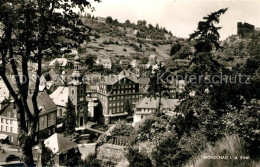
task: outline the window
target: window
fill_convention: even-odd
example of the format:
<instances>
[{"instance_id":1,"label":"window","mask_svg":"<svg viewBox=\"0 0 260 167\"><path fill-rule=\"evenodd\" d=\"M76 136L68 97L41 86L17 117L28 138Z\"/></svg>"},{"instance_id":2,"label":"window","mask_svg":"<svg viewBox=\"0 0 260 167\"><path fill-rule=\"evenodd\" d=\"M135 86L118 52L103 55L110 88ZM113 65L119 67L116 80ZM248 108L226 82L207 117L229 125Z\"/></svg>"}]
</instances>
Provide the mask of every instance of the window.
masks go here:
<instances>
[{"instance_id":1,"label":"window","mask_svg":"<svg viewBox=\"0 0 260 167\"><path fill-rule=\"evenodd\" d=\"M2 117L1 119L1 123L4 123L4 119Z\"/></svg>"},{"instance_id":2,"label":"window","mask_svg":"<svg viewBox=\"0 0 260 167\"><path fill-rule=\"evenodd\" d=\"M60 107L59 112L59 116L62 116L62 109Z\"/></svg>"},{"instance_id":3,"label":"window","mask_svg":"<svg viewBox=\"0 0 260 167\"><path fill-rule=\"evenodd\" d=\"M1 131L4 131L4 127L5 126L1 125Z\"/></svg>"},{"instance_id":4,"label":"window","mask_svg":"<svg viewBox=\"0 0 260 167\"><path fill-rule=\"evenodd\" d=\"M10 125L12 125L13 124L13 120L10 120Z\"/></svg>"},{"instance_id":5,"label":"window","mask_svg":"<svg viewBox=\"0 0 260 167\"><path fill-rule=\"evenodd\" d=\"M73 88L71 91L72 94L75 94L75 90Z\"/></svg>"},{"instance_id":6,"label":"window","mask_svg":"<svg viewBox=\"0 0 260 167\"><path fill-rule=\"evenodd\" d=\"M54 112L53 116L53 120L55 123L56 119L56 114Z\"/></svg>"},{"instance_id":7,"label":"window","mask_svg":"<svg viewBox=\"0 0 260 167\"><path fill-rule=\"evenodd\" d=\"M41 117L41 121L43 122L44 121L44 117Z\"/></svg>"},{"instance_id":8,"label":"window","mask_svg":"<svg viewBox=\"0 0 260 167\"><path fill-rule=\"evenodd\" d=\"M80 88L80 95L83 96L84 92L84 91L83 87L81 90Z\"/></svg>"},{"instance_id":9,"label":"window","mask_svg":"<svg viewBox=\"0 0 260 167\"><path fill-rule=\"evenodd\" d=\"M10 131L9 130L9 127L7 125L6 127L6 132Z\"/></svg>"},{"instance_id":10,"label":"window","mask_svg":"<svg viewBox=\"0 0 260 167\"><path fill-rule=\"evenodd\" d=\"M141 119L143 119L143 115L141 115Z\"/></svg>"},{"instance_id":11,"label":"window","mask_svg":"<svg viewBox=\"0 0 260 167\"><path fill-rule=\"evenodd\" d=\"M9 124L9 120L7 118L6 120L6 124Z\"/></svg>"},{"instance_id":12,"label":"window","mask_svg":"<svg viewBox=\"0 0 260 167\"><path fill-rule=\"evenodd\" d=\"M13 127L10 127L10 131L12 134L13 130Z\"/></svg>"}]
</instances>

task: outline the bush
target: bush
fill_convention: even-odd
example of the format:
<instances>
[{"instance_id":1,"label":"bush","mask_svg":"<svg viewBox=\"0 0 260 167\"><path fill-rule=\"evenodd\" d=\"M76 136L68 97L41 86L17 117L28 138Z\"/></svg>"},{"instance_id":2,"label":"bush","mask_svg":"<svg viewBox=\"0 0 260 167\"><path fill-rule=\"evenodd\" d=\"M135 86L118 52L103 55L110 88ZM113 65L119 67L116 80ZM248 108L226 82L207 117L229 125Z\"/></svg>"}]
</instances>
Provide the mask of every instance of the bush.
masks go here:
<instances>
[{"instance_id":1,"label":"bush","mask_svg":"<svg viewBox=\"0 0 260 167\"><path fill-rule=\"evenodd\" d=\"M152 163L150 159L147 156L140 153L139 152L137 149L129 148L128 152L126 156L130 164L129 163L129 167L152 167Z\"/></svg>"},{"instance_id":2,"label":"bush","mask_svg":"<svg viewBox=\"0 0 260 167\"><path fill-rule=\"evenodd\" d=\"M253 166L253 162L250 159L246 160L240 158L240 156L248 157L248 155L245 150L246 150L245 147L244 143L239 137L235 135L230 135L232 136L226 136L220 140L216 142L215 146L209 146L204 150L197 156L193 158L195 159L188 161L187 166L191 165L194 167L206 167L213 166L234 167L232 166L241 167L248 167ZM215 159L208 157L211 156L221 156L225 158L225 157L228 159Z\"/></svg>"}]
</instances>

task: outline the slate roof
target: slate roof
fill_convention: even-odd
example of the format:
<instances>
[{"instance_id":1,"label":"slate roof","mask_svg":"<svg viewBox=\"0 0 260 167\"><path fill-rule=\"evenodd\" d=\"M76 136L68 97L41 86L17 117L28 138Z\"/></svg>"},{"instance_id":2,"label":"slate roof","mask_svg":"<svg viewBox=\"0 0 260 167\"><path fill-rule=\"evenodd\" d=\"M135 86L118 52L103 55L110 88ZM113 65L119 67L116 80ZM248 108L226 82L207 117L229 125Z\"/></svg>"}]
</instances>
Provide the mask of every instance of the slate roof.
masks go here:
<instances>
[{"instance_id":1,"label":"slate roof","mask_svg":"<svg viewBox=\"0 0 260 167\"><path fill-rule=\"evenodd\" d=\"M56 133L54 134L44 141L45 146L50 149L53 153L54 154L58 154L58 155L69 150L74 148L78 148L78 145L69 139L64 137L62 134Z\"/></svg>"},{"instance_id":2,"label":"slate roof","mask_svg":"<svg viewBox=\"0 0 260 167\"><path fill-rule=\"evenodd\" d=\"M150 81L150 78L140 78L139 80L139 84L142 85L149 85Z\"/></svg>"},{"instance_id":3,"label":"slate roof","mask_svg":"<svg viewBox=\"0 0 260 167\"><path fill-rule=\"evenodd\" d=\"M42 115L47 113L56 109L56 106L49 96L46 92L39 92L37 99L39 109L43 109L42 110L40 113L40 115ZM6 117L13 117L14 119L14 114L16 114L15 108L13 103L9 103L4 109L0 111L0 115ZM29 109L33 115L33 104L31 98L32 100L32 95L29 95L28 98L27 102ZM7 114L10 112L10 115Z\"/></svg>"},{"instance_id":4,"label":"slate roof","mask_svg":"<svg viewBox=\"0 0 260 167\"><path fill-rule=\"evenodd\" d=\"M137 75L131 71L129 70L125 70L121 71L118 75L126 76L128 78L136 83L138 83Z\"/></svg>"},{"instance_id":5,"label":"slate roof","mask_svg":"<svg viewBox=\"0 0 260 167\"><path fill-rule=\"evenodd\" d=\"M105 76L101 78L105 81L106 85L113 85L118 82L124 79L124 78L127 79L131 80L133 82L138 83L138 80L134 77L130 77L125 75L121 75L119 74L117 75ZM124 82L123 80L122 82Z\"/></svg>"},{"instance_id":6,"label":"slate roof","mask_svg":"<svg viewBox=\"0 0 260 167\"><path fill-rule=\"evenodd\" d=\"M152 98L148 98L146 97L142 99L137 103L136 108L138 108L143 109L141 108L148 109L154 109L158 108L159 104L159 98L156 99ZM162 109L169 109L173 111L178 104L179 104L179 100L177 99L162 99Z\"/></svg>"},{"instance_id":7,"label":"slate roof","mask_svg":"<svg viewBox=\"0 0 260 167\"><path fill-rule=\"evenodd\" d=\"M49 111L54 111L52 110L56 109L56 106L50 97L46 92L39 92L38 97L37 95L37 100L39 109L42 109L41 114L40 112L41 115ZM29 95L28 98L27 103L29 108L31 112L34 111L33 108L33 104L31 98L32 100L32 95Z\"/></svg>"},{"instance_id":8,"label":"slate roof","mask_svg":"<svg viewBox=\"0 0 260 167\"><path fill-rule=\"evenodd\" d=\"M67 87L61 86L57 88L50 96L53 101L55 104L56 105L66 107L68 101L69 93L69 88Z\"/></svg>"},{"instance_id":9,"label":"slate roof","mask_svg":"<svg viewBox=\"0 0 260 167\"><path fill-rule=\"evenodd\" d=\"M64 67L67 65L68 61L68 59L64 58L58 58L54 59L53 61L51 61L49 65L51 66L55 66L55 64L56 62L60 64L58 65Z\"/></svg>"},{"instance_id":10,"label":"slate roof","mask_svg":"<svg viewBox=\"0 0 260 167\"><path fill-rule=\"evenodd\" d=\"M14 104L12 103L10 103L6 106L1 110L0 109L0 114L2 117L17 118L17 117L18 116L14 117L16 115L13 115L17 113L14 112ZM7 114L10 113L10 115Z\"/></svg>"}]
</instances>

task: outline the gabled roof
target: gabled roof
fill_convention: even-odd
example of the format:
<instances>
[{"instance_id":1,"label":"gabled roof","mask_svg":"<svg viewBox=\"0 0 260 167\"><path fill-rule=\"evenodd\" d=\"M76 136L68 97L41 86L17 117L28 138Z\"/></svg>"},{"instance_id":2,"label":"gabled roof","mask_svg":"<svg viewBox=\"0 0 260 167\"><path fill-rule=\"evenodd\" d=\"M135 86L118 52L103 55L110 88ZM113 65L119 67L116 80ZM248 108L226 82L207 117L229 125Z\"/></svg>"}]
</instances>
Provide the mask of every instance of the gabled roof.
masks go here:
<instances>
[{"instance_id":1,"label":"gabled roof","mask_svg":"<svg viewBox=\"0 0 260 167\"><path fill-rule=\"evenodd\" d=\"M133 77L129 77L125 75L121 75L119 74L117 75L105 76L101 78L105 81L106 85L113 85L120 81L124 79L128 79L132 81L133 82L138 83L138 80L137 79ZM124 82L123 80L122 82Z\"/></svg>"},{"instance_id":2,"label":"gabled roof","mask_svg":"<svg viewBox=\"0 0 260 167\"><path fill-rule=\"evenodd\" d=\"M74 148L78 148L78 145L72 141L67 138L66 138L61 134L56 133L54 134L44 141L45 146L50 149L53 153L54 154L58 154L58 155L69 150Z\"/></svg>"},{"instance_id":3,"label":"gabled roof","mask_svg":"<svg viewBox=\"0 0 260 167\"><path fill-rule=\"evenodd\" d=\"M150 98L144 97L146 98L141 99L136 106L136 108L143 108L150 109L154 109L158 108L158 104L157 100L153 99L155 98Z\"/></svg>"},{"instance_id":4,"label":"gabled roof","mask_svg":"<svg viewBox=\"0 0 260 167\"><path fill-rule=\"evenodd\" d=\"M125 69L118 74L119 75L125 76L131 80L136 83L138 83L137 75L131 71L129 70L125 70Z\"/></svg>"},{"instance_id":5,"label":"gabled roof","mask_svg":"<svg viewBox=\"0 0 260 167\"><path fill-rule=\"evenodd\" d=\"M50 96L53 101L55 104L56 105L66 107L68 100L69 92L69 88L67 87L61 86L57 88Z\"/></svg>"},{"instance_id":6,"label":"gabled roof","mask_svg":"<svg viewBox=\"0 0 260 167\"><path fill-rule=\"evenodd\" d=\"M68 59L66 58L58 58L54 59L53 61L51 61L49 65L51 66L55 66L55 65L57 62L59 66L65 67L67 65L68 61Z\"/></svg>"},{"instance_id":7,"label":"gabled roof","mask_svg":"<svg viewBox=\"0 0 260 167\"><path fill-rule=\"evenodd\" d=\"M112 63L110 59L108 58L101 58L100 61L102 64L105 63L110 63L111 64Z\"/></svg>"},{"instance_id":8,"label":"gabled roof","mask_svg":"<svg viewBox=\"0 0 260 167\"><path fill-rule=\"evenodd\" d=\"M150 81L150 78L140 78L139 80L139 84L142 85L149 85Z\"/></svg>"},{"instance_id":9,"label":"gabled roof","mask_svg":"<svg viewBox=\"0 0 260 167\"><path fill-rule=\"evenodd\" d=\"M46 92L39 92L38 97L37 95L38 108L43 110L40 113L40 115L47 113L56 109L56 106L49 96ZM14 113L15 115L16 113L14 109L14 105L13 103L9 103L2 111L1 109L0 115L6 117L14 117ZM28 95L27 103L30 111L31 111L32 115L34 110L33 111L32 95ZM10 115L7 114L10 112Z\"/></svg>"},{"instance_id":10,"label":"gabled roof","mask_svg":"<svg viewBox=\"0 0 260 167\"><path fill-rule=\"evenodd\" d=\"M0 97L0 104L6 101L7 99L4 97Z\"/></svg>"},{"instance_id":11,"label":"gabled roof","mask_svg":"<svg viewBox=\"0 0 260 167\"><path fill-rule=\"evenodd\" d=\"M159 98L155 99L153 98L148 98L146 97L142 99L137 103L136 108L151 109L157 109L159 105ZM169 109L173 111L175 108L179 103L179 99L164 99L164 97L161 101L162 105L161 108L164 109Z\"/></svg>"},{"instance_id":12,"label":"gabled roof","mask_svg":"<svg viewBox=\"0 0 260 167\"><path fill-rule=\"evenodd\" d=\"M56 106L50 97L46 92L39 92L38 97L37 95L38 108L42 110L40 114L44 114L46 112L51 111L57 108L56 107ZM33 108L32 99L32 95L29 95L28 98L27 103L30 111L32 112L34 111Z\"/></svg>"},{"instance_id":13,"label":"gabled roof","mask_svg":"<svg viewBox=\"0 0 260 167\"><path fill-rule=\"evenodd\" d=\"M18 118L16 117L18 116L14 117L15 116L14 113L15 115L14 110L14 104L13 103L9 103L9 104L5 106L1 111L0 109L0 115L4 117L14 118ZM10 114L11 115L8 114L9 112Z\"/></svg>"}]
</instances>

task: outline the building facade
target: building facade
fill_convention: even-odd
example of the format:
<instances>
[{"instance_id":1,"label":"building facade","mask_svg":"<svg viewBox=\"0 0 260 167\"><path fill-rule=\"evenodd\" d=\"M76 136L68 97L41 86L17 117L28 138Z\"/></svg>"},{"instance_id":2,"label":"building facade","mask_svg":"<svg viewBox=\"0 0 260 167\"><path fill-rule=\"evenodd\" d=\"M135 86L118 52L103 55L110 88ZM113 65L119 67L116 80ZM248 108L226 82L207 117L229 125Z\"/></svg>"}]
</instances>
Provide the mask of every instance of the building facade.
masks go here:
<instances>
[{"instance_id":1,"label":"building facade","mask_svg":"<svg viewBox=\"0 0 260 167\"><path fill-rule=\"evenodd\" d=\"M70 99L72 102L75 108L76 120L76 125L79 126L85 126L87 122L88 112L87 106L88 108L88 106L86 98L86 85L83 81L83 75L81 71L80 59L77 55L74 60L74 70L71 76L72 80L68 85L69 86L61 86L56 89L50 96L52 98L58 109L57 116L60 117L64 117L66 112L67 108L68 99Z\"/></svg>"},{"instance_id":2,"label":"building facade","mask_svg":"<svg viewBox=\"0 0 260 167\"><path fill-rule=\"evenodd\" d=\"M44 142L45 147L49 148L52 152L54 156L52 160L54 164L51 164L56 167L63 166L76 166L78 162L80 159L81 155L78 148L78 145L72 141L67 138L66 138L61 134L55 133L47 139Z\"/></svg>"},{"instance_id":3,"label":"building facade","mask_svg":"<svg viewBox=\"0 0 260 167\"><path fill-rule=\"evenodd\" d=\"M37 132L35 139L36 142L40 139L44 139L49 136L55 133L57 117L57 109L55 105L46 92L40 92L37 98L38 105L41 110L41 111L38 117ZM11 101L4 104L3 103L1 104L0 117L0 134L2 134L7 135L10 143L14 144L18 144L18 115L15 104ZM28 105L29 109L33 114L33 108L31 96L30 94L28 97Z\"/></svg>"},{"instance_id":4,"label":"building facade","mask_svg":"<svg viewBox=\"0 0 260 167\"><path fill-rule=\"evenodd\" d=\"M149 117L152 113L156 112L159 106L159 98L155 99L154 98L150 98L144 97L146 98L141 99L136 105L134 116L133 126L134 124L135 126L138 122L143 121ZM171 115L176 115L175 111L174 111L176 107L179 103L179 100L177 99L162 99L161 102L161 111L164 113Z\"/></svg>"},{"instance_id":5,"label":"building facade","mask_svg":"<svg viewBox=\"0 0 260 167\"><path fill-rule=\"evenodd\" d=\"M112 123L119 119L128 115L128 113L124 111L128 100L133 110L135 106L135 105L143 95L140 93L139 89L139 85L138 81L125 75L118 75L114 76L106 76L102 77L100 84L98 85L97 92L99 101L101 102L102 108L101 108L104 119L104 123L107 124Z\"/></svg>"}]
</instances>

